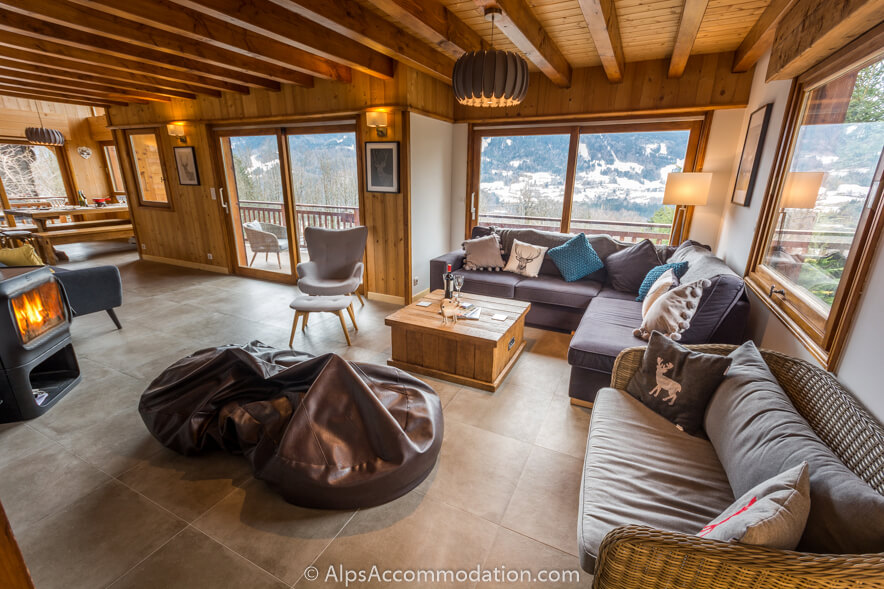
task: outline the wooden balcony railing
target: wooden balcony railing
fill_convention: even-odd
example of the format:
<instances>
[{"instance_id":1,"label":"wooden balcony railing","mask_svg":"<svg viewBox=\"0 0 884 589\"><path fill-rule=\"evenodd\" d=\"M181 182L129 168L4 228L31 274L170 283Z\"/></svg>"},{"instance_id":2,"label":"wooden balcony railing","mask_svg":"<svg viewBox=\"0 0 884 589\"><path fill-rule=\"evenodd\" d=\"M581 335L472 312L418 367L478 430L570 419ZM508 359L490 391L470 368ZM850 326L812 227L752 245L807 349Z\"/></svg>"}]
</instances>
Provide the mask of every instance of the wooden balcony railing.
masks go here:
<instances>
[{"instance_id":1,"label":"wooden balcony railing","mask_svg":"<svg viewBox=\"0 0 884 589\"><path fill-rule=\"evenodd\" d=\"M303 236L303 229L308 226L320 227L328 229L344 229L360 225L359 207L324 205L310 205L297 204L296 209L296 219L299 235ZM262 222L285 226L285 216L283 210L283 203L279 202L257 201L238 201L241 222L245 223L256 220ZM306 246L301 237L299 246Z\"/></svg>"},{"instance_id":2,"label":"wooden balcony railing","mask_svg":"<svg viewBox=\"0 0 884 589\"><path fill-rule=\"evenodd\" d=\"M656 244L667 244L670 232L670 224L665 224L623 221L572 219L570 230L575 233L581 232L611 235L615 239L628 242L637 242L647 238ZM520 229L525 228L556 232L560 231L560 219L551 217L539 217L497 214L480 214L479 223L483 225L491 225L502 228Z\"/></svg>"}]
</instances>

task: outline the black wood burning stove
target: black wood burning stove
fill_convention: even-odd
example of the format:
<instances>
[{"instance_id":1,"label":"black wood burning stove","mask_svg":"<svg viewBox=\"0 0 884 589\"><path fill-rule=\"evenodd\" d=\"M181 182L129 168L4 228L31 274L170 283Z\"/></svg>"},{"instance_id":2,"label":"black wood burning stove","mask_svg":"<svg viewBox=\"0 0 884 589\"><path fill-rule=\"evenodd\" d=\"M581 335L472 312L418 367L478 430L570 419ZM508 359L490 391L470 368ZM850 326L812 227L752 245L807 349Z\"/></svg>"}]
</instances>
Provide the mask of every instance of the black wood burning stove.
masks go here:
<instances>
[{"instance_id":1,"label":"black wood burning stove","mask_svg":"<svg viewBox=\"0 0 884 589\"><path fill-rule=\"evenodd\" d=\"M57 281L49 267L0 268L0 423L34 418L44 413L82 379L70 337L69 326L69 313Z\"/></svg>"}]
</instances>

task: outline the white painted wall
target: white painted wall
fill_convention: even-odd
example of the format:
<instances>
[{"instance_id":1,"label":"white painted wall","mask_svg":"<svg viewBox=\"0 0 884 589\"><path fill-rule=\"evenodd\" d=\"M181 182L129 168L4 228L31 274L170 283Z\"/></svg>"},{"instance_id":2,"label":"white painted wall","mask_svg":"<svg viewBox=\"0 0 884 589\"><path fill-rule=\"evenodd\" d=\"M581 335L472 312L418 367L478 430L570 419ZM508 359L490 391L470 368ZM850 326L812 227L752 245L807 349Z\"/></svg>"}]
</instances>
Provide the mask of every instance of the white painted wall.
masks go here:
<instances>
[{"instance_id":1,"label":"white painted wall","mask_svg":"<svg viewBox=\"0 0 884 589\"><path fill-rule=\"evenodd\" d=\"M757 178L749 208L733 205L728 201L725 207L716 251L737 273L744 273L762 202L771 171L789 92L790 81L763 82L769 55L761 59L757 65L748 107L744 112L730 178L729 191L733 188L738 161L750 114L764 104L773 103L772 115L765 140ZM879 248L870 275L870 279L855 316L842 361L837 373L839 379L879 420L884 421L884 395L878 370L880 363L879 332L884 326L884 308L880 303L884 295L884 259ZM753 340L762 347L779 351L811 361L812 357L779 319L774 316L762 302L750 294L751 306L749 329Z\"/></svg>"},{"instance_id":2,"label":"white painted wall","mask_svg":"<svg viewBox=\"0 0 884 589\"><path fill-rule=\"evenodd\" d=\"M429 288L429 260L451 250L450 238L452 225L451 208L452 182L452 139L455 125L410 112L410 161L412 280L417 279L417 284L412 284L412 294L418 293Z\"/></svg>"},{"instance_id":3,"label":"white painted wall","mask_svg":"<svg viewBox=\"0 0 884 589\"><path fill-rule=\"evenodd\" d=\"M467 177L468 163L467 159L468 147L468 125L464 123L454 125L452 148L451 214L450 241L449 252L459 248L465 237L464 231L467 200Z\"/></svg>"},{"instance_id":4,"label":"white painted wall","mask_svg":"<svg viewBox=\"0 0 884 589\"><path fill-rule=\"evenodd\" d=\"M711 187L707 205L695 208L690 233L690 239L709 245L715 250L718 241L722 215L730 199L733 186L730 182L735 154L741 141L739 137L745 109L716 110L713 117L702 170L713 174Z\"/></svg>"}]
</instances>

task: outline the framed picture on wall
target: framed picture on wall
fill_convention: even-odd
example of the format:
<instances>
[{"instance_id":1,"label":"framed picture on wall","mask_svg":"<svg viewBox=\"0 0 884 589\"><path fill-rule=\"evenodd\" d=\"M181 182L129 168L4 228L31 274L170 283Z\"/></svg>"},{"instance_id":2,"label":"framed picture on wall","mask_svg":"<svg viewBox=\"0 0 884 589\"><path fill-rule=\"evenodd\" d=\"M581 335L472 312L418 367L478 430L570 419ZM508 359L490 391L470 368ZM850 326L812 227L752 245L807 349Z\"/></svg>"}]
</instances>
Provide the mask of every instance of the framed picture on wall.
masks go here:
<instances>
[{"instance_id":1,"label":"framed picture on wall","mask_svg":"<svg viewBox=\"0 0 884 589\"><path fill-rule=\"evenodd\" d=\"M365 176L366 192L373 192L396 193L400 192L399 181L399 141L390 141L388 142L365 142Z\"/></svg>"},{"instance_id":2,"label":"framed picture on wall","mask_svg":"<svg viewBox=\"0 0 884 589\"><path fill-rule=\"evenodd\" d=\"M191 146L184 146L180 147L174 147L174 152L179 182L180 185L185 185L196 186L200 184L199 174L195 157L195 149Z\"/></svg>"},{"instance_id":3,"label":"framed picture on wall","mask_svg":"<svg viewBox=\"0 0 884 589\"><path fill-rule=\"evenodd\" d=\"M732 200L735 205L749 206L757 175L757 167L761 157L763 144L769 121L772 104L766 104L753 112L750 117L737 174Z\"/></svg>"}]
</instances>

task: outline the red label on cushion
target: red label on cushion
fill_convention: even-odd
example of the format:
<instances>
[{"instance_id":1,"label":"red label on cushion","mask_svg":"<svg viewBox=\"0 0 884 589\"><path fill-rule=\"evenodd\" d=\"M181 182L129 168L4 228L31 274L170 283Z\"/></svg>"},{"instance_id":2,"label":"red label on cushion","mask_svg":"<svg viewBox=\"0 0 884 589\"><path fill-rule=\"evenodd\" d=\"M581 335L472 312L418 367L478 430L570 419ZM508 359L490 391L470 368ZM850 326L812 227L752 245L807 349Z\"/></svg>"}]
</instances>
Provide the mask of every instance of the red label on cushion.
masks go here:
<instances>
[{"instance_id":1,"label":"red label on cushion","mask_svg":"<svg viewBox=\"0 0 884 589\"><path fill-rule=\"evenodd\" d=\"M711 523L704 527L697 535L701 537L706 535L718 526L726 522L740 514L746 511L757 501L757 497L752 497L748 504L743 507L731 515L719 522L715 523Z\"/></svg>"}]
</instances>

